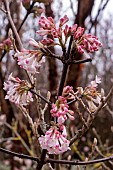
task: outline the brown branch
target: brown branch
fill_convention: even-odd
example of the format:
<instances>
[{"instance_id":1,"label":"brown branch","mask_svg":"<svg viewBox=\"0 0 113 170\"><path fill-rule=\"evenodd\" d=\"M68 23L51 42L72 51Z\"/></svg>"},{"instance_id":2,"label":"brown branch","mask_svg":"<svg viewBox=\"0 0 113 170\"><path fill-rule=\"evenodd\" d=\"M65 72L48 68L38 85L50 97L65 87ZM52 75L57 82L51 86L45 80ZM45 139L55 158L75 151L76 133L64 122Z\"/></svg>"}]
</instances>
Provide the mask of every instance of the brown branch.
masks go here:
<instances>
[{"instance_id":1,"label":"brown branch","mask_svg":"<svg viewBox=\"0 0 113 170\"><path fill-rule=\"evenodd\" d=\"M108 161L113 159L113 156L109 156L109 157L98 159L85 162L87 161L75 161L61 160L56 160L48 158L46 160L47 163L50 163L48 162L53 163L63 164L74 165L84 165L95 164L96 163Z\"/></svg>"},{"instance_id":2,"label":"brown branch","mask_svg":"<svg viewBox=\"0 0 113 170\"><path fill-rule=\"evenodd\" d=\"M43 53L49 57L52 57L62 61L62 56L59 56L53 53L47 48L43 47L45 48L40 48L40 49Z\"/></svg>"},{"instance_id":3,"label":"brown branch","mask_svg":"<svg viewBox=\"0 0 113 170\"><path fill-rule=\"evenodd\" d=\"M86 59L80 60L74 60L70 59L66 61L64 61L64 63L71 64L79 64L89 62L91 62L93 60L90 58Z\"/></svg>"},{"instance_id":4,"label":"brown branch","mask_svg":"<svg viewBox=\"0 0 113 170\"><path fill-rule=\"evenodd\" d=\"M29 90L29 91L37 96L50 105L53 104L51 102L46 99L46 98L41 95L37 93L32 89Z\"/></svg>"},{"instance_id":5,"label":"brown branch","mask_svg":"<svg viewBox=\"0 0 113 170\"><path fill-rule=\"evenodd\" d=\"M45 159L47 151L46 149L43 149L41 155L40 161L38 163L37 170L41 170L42 168L45 163Z\"/></svg>"},{"instance_id":6,"label":"brown branch","mask_svg":"<svg viewBox=\"0 0 113 170\"><path fill-rule=\"evenodd\" d=\"M9 1L8 0L4 0L4 4L6 9L7 15L10 23L13 31L16 37L16 39L19 45L19 48L22 49L23 47L22 43L16 28L12 19L10 12L9 5Z\"/></svg>"},{"instance_id":7,"label":"brown branch","mask_svg":"<svg viewBox=\"0 0 113 170\"><path fill-rule=\"evenodd\" d=\"M59 86L58 91L57 97L62 95L63 88L65 83L66 78L68 69L68 64L64 63L63 66L63 68L60 82ZM68 48L66 55L64 50L63 54L64 52L64 59L65 61L69 59L70 57L70 53L73 40L73 35L71 35Z\"/></svg>"},{"instance_id":8,"label":"brown branch","mask_svg":"<svg viewBox=\"0 0 113 170\"><path fill-rule=\"evenodd\" d=\"M0 6L0 10L6 14L8 13L1 7Z\"/></svg>"},{"instance_id":9,"label":"brown branch","mask_svg":"<svg viewBox=\"0 0 113 170\"><path fill-rule=\"evenodd\" d=\"M23 20L18 29L18 33L20 31L23 25L31 12L33 7L36 2L33 1L31 5L27 11L27 12Z\"/></svg>"},{"instance_id":10,"label":"brown branch","mask_svg":"<svg viewBox=\"0 0 113 170\"><path fill-rule=\"evenodd\" d=\"M113 159L113 156L109 156L109 157L98 159L85 162L87 161L75 161L61 160L56 160L48 158L45 159L44 164L47 163L52 163L61 164L76 165L86 165L93 164L101 162L109 161ZM14 152L1 148L0 147L0 152L2 152L10 155L19 157L19 158L32 160L38 162L39 162L40 158L39 160L39 157L34 157L27 155Z\"/></svg>"},{"instance_id":11,"label":"brown branch","mask_svg":"<svg viewBox=\"0 0 113 170\"><path fill-rule=\"evenodd\" d=\"M34 157L27 155L14 152L7 150L3 148L0 148L0 152L1 152L14 156L16 156L23 159L28 159L39 162L39 158L38 157Z\"/></svg>"}]
</instances>

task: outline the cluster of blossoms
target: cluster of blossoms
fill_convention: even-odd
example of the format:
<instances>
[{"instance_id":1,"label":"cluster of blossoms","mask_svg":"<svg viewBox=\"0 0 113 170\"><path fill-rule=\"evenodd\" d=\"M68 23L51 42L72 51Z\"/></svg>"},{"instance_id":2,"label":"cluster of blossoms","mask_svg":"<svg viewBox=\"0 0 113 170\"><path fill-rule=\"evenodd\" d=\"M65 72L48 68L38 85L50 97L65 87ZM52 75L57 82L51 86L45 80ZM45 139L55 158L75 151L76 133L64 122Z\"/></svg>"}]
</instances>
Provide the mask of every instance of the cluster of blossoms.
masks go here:
<instances>
[{"instance_id":1,"label":"cluster of blossoms","mask_svg":"<svg viewBox=\"0 0 113 170\"><path fill-rule=\"evenodd\" d=\"M18 63L21 67L25 69L29 72L33 74L39 72L39 68L44 61L45 61L44 58L45 54L47 56L48 54L47 52L46 54L41 50L49 47L57 45L61 46L61 48L65 48L65 46L69 37L72 35L73 35L73 43L72 50L76 51L85 55L86 57L86 53L93 52L98 50L98 48L102 46L101 42L99 41L97 37L93 36L90 34L84 34L84 28L76 26L78 25L76 24L72 26L65 25L69 20L69 19L66 14L64 17L60 19L59 25L58 28L57 28L55 23L52 17L47 17L49 18L43 17L41 17L40 21L39 19L40 30L37 31L37 32L40 36L51 35L52 35L53 39L49 38L45 38L39 42L37 42L33 39L30 39L29 43L34 47L37 49L35 50L26 50L24 49L20 51L22 52L18 52L14 55L18 58ZM58 41L55 40L57 37Z\"/></svg>"},{"instance_id":2,"label":"cluster of blossoms","mask_svg":"<svg viewBox=\"0 0 113 170\"><path fill-rule=\"evenodd\" d=\"M43 149L47 149L50 155L51 154L60 154L68 150L69 148L70 150L69 145L70 142L66 139L67 135L65 126L60 126L59 131L57 127L54 126L52 127L46 132L45 136L41 136L39 139L40 144Z\"/></svg>"},{"instance_id":3,"label":"cluster of blossoms","mask_svg":"<svg viewBox=\"0 0 113 170\"><path fill-rule=\"evenodd\" d=\"M52 105L52 107L51 111L52 117L54 117L58 118L57 121L59 125L62 125L67 119L68 116L71 120L74 120L74 115L73 117L74 113L72 110L69 110L69 105L68 107L67 101L64 97L60 96L59 95L58 99L55 104Z\"/></svg>"},{"instance_id":4,"label":"cluster of blossoms","mask_svg":"<svg viewBox=\"0 0 113 170\"><path fill-rule=\"evenodd\" d=\"M6 94L5 99L9 99L10 101L15 103L17 105L25 106L29 104L29 102L32 102L33 101L32 94L29 90L31 87L31 85L25 80L20 80L17 76L15 79L12 75L12 72L9 76L7 83L4 82L4 87L3 89L7 91L7 96Z\"/></svg>"},{"instance_id":5,"label":"cluster of blossoms","mask_svg":"<svg viewBox=\"0 0 113 170\"><path fill-rule=\"evenodd\" d=\"M40 144L43 149L47 149L50 155L51 154L59 154L64 152L70 149L69 144L70 143L69 140L65 139L67 138L66 126L65 128L64 123L66 121L69 116L70 120L74 120L74 112L71 110L69 110L69 105L68 107L67 101L65 97L62 97L65 96L67 97L67 99L70 99L70 97L74 92L73 93L73 88L69 86L65 86L67 87L64 87L62 96L57 97L59 98L58 99L55 104L52 104L52 108L50 112L53 118L54 116L57 120L57 126L52 127L46 132L45 136L41 136L39 139Z\"/></svg>"},{"instance_id":6,"label":"cluster of blossoms","mask_svg":"<svg viewBox=\"0 0 113 170\"><path fill-rule=\"evenodd\" d=\"M35 74L35 73L39 73L39 71L41 64L45 62L45 57L42 55L44 55L42 51L39 49L44 47L43 46L41 43L37 43L35 40L31 39L30 39L29 43L32 45L34 45L32 46L38 49L34 50L30 50L22 49L20 53L19 50L15 55L16 58L17 56L18 65L20 65L20 67L25 69L26 70L30 73Z\"/></svg>"},{"instance_id":7,"label":"cluster of blossoms","mask_svg":"<svg viewBox=\"0 0 113 170\"><path fill-rule=\"evenodd\" d=\"M77 93L81 95L85 98L88 105L89 110L90 112L94 112L97 108L97 104L99 104L101 102L102 94L97 91L98 84L102 83L101 82L101 79L100 78L96 76L96 77L94 81L90 81L92 82L83 90L83 89L82 87L78 87L78 89Z\"/></svg>"},{"instance_id":8,"label":"cluster of blossoms","mask_svg":"<svg viewBox=\"0 0 113 170\"><path fill-rule=\"evenodd\" d=\"M65 26L66 27L62 28L69 20L69 19L66 14L64 17L60 19L59 27L57 29L52 17L47 17L49 18L43 17L41 17L40 21L39 19L39 24L41 28L40 29L37 33L42 36L50 34L54 37L52 38L58 38L59 40L59 44L61 47L66 44L68 37L71 37L69 36L73 35L74 43L73 42L74 46L73 47L80 53L85 53L86 50L89 54L90 51L91 53L98 50L98 48L102 46L102 44L98 39L96 36L92 36L91 34L84 34L84 28L80 27L77 27L77 24L76 24L72 26L65 25ZM63 35L65 39L65 41L63 41L63 40ZM46 43L46 40L45 41Z\"/></svg>"}]
</instances>

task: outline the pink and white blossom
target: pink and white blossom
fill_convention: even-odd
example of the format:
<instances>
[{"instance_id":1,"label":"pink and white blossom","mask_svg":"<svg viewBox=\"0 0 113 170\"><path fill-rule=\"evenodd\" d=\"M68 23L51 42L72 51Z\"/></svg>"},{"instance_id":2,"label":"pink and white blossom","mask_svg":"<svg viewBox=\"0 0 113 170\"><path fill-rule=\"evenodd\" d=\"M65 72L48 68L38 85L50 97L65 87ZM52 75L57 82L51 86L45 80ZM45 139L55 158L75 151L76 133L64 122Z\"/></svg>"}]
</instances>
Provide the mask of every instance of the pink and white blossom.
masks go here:
<instances>
[{"instance_id":1,"label":"pink and white blossom","mask_svg":"<svg viewBox=\"0 0 113 170\"><path fill-rule=\"evenodd\" d=\"M66 139L67 135L65 126L60 126L62 127L58 130L56 127L52 127L46 132L45 136L43 136L39 137L39 142L42 148L43 149L47 149L50 155L51 154L60 154L70 149L69 144L70 143L69 140Z\"/></svg>"},{"instance_id":2,"label":"pink and white blossom","mask_svg":"<svg viewBox=\"0 0 113 170\"><path fill-rule=\"evenodd\" d=\"M29 103L33 101L32 94L29 90L31 87L31 85L25 80L20 80L17 76L15 79L12 75L12 73L11 73L8 78L8 80L6 84L4 81L4 88L3 88L6 92L7 90L7 96L6 94L5 99L9 99L9 100L17 105L25 106L29 104Z\"/></svg>"},{"instance_id":3,"label":"pink and white blossom","mask_svg":"<svg viewBox=\"0 0 113 170\"><path fill-rule=\"evenodd\" d=\"M23 51L22 49L20 53L19 51L15 54L16 55L14 56L18 58L17 62L18 60L18 65L22 68L26 70L30 73L34 74L39 73L39 70L41 66L41 64L45 62L45 57L43 57L43 53L39 50L29 50L23 49ZM36 48L36 43L32 41L32 43Z\"/></svg>"},{"instance_id":4,"label":"pink and white blossom","mask_svg":"<svg viewBox=\"0 0 113 170\"><path fill-rule=\"evenodd\" d=\"M64 97L60 96L59 95L58 99L55 104L52 104L52 108L50 112L51 112L52 116L52 117L56 117L57 119L58 124L61 125L66 121L69 116L69 119L74 120L74 112L71 110L69 110L69 105L68 107L67 101Z\"/></svg>"}]
</instances>

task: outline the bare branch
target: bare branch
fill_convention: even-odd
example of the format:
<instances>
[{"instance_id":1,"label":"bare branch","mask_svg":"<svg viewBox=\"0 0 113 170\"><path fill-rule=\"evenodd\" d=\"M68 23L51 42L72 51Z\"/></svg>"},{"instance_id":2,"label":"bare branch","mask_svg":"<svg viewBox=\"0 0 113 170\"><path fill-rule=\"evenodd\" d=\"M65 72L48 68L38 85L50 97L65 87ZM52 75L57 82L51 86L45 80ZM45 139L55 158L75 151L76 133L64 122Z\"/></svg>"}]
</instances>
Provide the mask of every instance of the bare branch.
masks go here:
<instances>
[{"instance_id":1,"label":"bare branch","mask_svg":"<svg viewBox=\"0 0 113 170\"><path fill-rule=\"evenodd\" d=\"M47 157L43 163L45 164L46 163L52 163L61 164L76 165L86 165L93 164L101 162L105 162L108 161L113 160L113 156L109 156L109 157L98 159L85 162L87 161L75 161L61 160L56 160L48 158ZM1 152L14 156L16 156L23 159L27 159L35 161L39 163L40 160L39 157L34 157L27 155L14 152L1 148L0 147L0 152Z\"/></svg>"},{"instance_id":2,"label":"bare branch","mask_svg":"<svg viewBox=\"0 0 113 170\"><path fill-rule=\"evenodd\" d=\"M39 158L38 157L34 157L27 155L14 152L7 150L3 148L0 148L0 152L2 152L10 155L19 157L19 158L32 160L38 162L39 162Z\"/></svg>"},{"instance_id":3,"label":"bare branch","mask_svg":"<svg viewBox=\"0 0 113 170\"><path fill-rule=\"evenodd\" d=\"M64 61L64 63L71 64L79 64L89 62L91 62L93 60L90 58L86 59L80 60L74 60L70 59L66 61Z\"/></svg>"},{"instance_id":4,"label":"bare branch","mask_svg":"<svg viewBox=\"0 0 113 170\"><path fill-rule=\"evenodd\" d=\"M31 89L29 91L39 97L44 101L50 105L52 104L52 103L42 96L34 91L35 90Z\"/></svg>"}]
</instances>

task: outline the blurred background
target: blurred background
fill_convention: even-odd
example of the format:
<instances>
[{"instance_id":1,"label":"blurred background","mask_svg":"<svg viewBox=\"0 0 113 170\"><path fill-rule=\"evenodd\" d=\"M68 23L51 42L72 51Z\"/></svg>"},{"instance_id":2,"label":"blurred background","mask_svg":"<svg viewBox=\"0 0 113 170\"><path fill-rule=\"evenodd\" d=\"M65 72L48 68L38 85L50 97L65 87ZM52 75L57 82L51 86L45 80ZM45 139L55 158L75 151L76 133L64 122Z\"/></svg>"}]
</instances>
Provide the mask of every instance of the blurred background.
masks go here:
<instances>
[{"instance_id":1,"label":"blurred background","mask_svg":"<svg viewBox=\"0 0 113 170\"><path fill-rule=\"evenodd\" d=\"M50 1L46 0L37 0L32 9L32 13L29 14L24 24L19 32L21 38L25 49L30 48L29 43L29 38L33 38L37 41L42 39L35 33L39 28L38 21L40 18L40 16L52 16L57 24L60 18L66 14L70 18L69 24L72 25L76 23L80 26L84 27L86 33L91 33L94 35L96 35L103 44L103 46L99 51L94 53L90 55L93 60L91 63L88 63L76 65L71 65L69 69L66 84L73 86L74 90L79 86L85 87L91 80L94 80L96 75L102 78L101 88L103 88L105 92L105 95L107 95L113 83L113 0L54 0ZM26 78L25 72L17 66L16 61L12 58L13 52L11 51L4 55L4 51L0 51L0 146L10 149L17 152L21 152L26 154L30 154L28 149L22 144L18 136L9 128L4 126L4 119L15 128L25 141L30 148L34 147L39 153L37 146L34 146L34 143L29 125L25 122L24 118L20 111L15 107L15 105L4 99L5 93L3 90L3 84L7 79L12 71L14 76L18 76L22 79ZM83 160L90 152L94 137L98 138L98 151L96 151L94 158L97 158L111 155L113 152L113 96L109 102L107 106L99 113L90 129L81 139L82 140L77 141L72 149L73 153L67 153L71 156L71 160ZM37 87L45 97L48 90L51 92L52 96L51 100L54 101L54 98L56 95L62 71L62 63L54 59L47 58L45 64L41 67L40 74L37 75L37 80L36 85ZM0 170L28 170L33 169L33 163L27 160L22 161L22 160L15 158L9 156L4 154L0 154ZM22 5L21 0L11 0L10 3L10 8L12 17L16 27L18 29L26 14L29 8ZM6 14L0 10L0 43L8 37L8 31L10 27ZM108 162L107 164L101 163L94 166L90 166L87 168L91 170L96 169L104 169L106 170L113 169L113 162ZM73 127L75 132L80 126L80 120L76 117L75 121L70 124L70 135L72 135L72 129ZM37 115L36 110L34 105L29 107L31 116L34 120L37 119ZM70 166L62 167L62 170L76 170L76 167ZM51 50L57 54L61 54L61 49L57 48ZM3 4L0 1L0 7L4 8ZM62 158L68 158L65 153ZM82 56L78 55L77 58L78 59L82 58Z\"/></svg>"}]
</instances>

